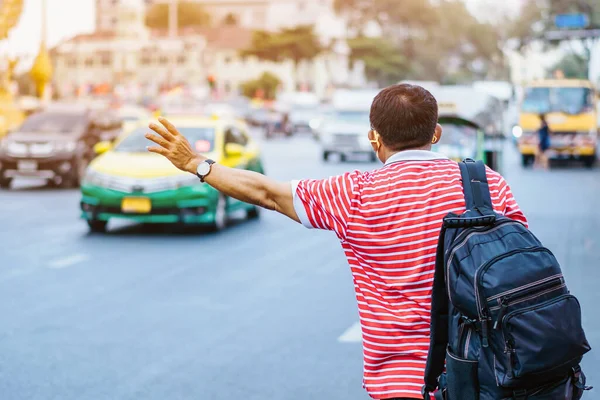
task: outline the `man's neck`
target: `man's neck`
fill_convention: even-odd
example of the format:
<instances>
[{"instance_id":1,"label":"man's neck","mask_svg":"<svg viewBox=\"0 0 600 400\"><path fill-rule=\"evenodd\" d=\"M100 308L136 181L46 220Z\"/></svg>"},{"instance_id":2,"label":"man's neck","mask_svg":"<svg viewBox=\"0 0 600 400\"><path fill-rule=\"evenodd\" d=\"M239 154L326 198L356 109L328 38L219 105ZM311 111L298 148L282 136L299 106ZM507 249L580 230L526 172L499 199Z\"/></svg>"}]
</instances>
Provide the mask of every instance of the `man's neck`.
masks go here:
<instances>
[{"instance_id":1,"label":"man's neck","mask_svg":"<svg viewBox=\"0 0 600 400\"><path fill-rule=\"evenodd\" d=\"M425 151L431 151L431 144L429 144L424 146L399 150L384 149L385 154L384 158L386 163L389 158L398 153L406 151L418 150Z\"/></svg>"}]
</instances>

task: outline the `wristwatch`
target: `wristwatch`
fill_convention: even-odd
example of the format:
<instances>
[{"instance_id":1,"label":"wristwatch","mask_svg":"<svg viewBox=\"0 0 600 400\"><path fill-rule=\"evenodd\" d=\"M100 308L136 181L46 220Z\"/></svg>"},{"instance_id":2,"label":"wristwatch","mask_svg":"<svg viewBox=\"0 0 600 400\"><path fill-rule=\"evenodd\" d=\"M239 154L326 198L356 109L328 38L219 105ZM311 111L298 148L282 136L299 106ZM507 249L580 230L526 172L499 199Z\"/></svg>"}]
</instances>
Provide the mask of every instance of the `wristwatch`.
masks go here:
<instances>
[{"instance_id":1,"label":"wristwatch","mask_svg":"<svg viewBox=\"0 0 600 400\"><path fill-rule=\"evenodd\" d=\"M204 178L210 173L212 164L216 162L210 159L206 159L205 161L201 162L198 166L196 171L196 175L200 178L201 182L204 182Z\"/></svg>"}]
</instances>

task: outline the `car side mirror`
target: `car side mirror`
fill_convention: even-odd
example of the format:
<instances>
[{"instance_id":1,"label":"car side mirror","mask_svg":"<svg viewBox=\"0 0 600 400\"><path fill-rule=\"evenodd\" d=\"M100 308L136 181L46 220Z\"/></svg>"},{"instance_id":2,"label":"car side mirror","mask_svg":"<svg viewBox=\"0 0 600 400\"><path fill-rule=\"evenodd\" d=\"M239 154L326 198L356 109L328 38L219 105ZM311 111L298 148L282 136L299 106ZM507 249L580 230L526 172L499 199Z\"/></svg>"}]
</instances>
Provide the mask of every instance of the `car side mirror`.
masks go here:
<instances>
[{"instance_id":1,"label":"car side mirror","mask_svg":"<svg viewBox=\"0 0 600 400\"><path fill-rule=\"evenodd\" d=\"M110 150L113 146L111 142L109 141L103 141L96 143L93 148L95 153L98 154L102 154Z\"/></svg>"},{"instance_id":2,"label":"car side mirror","mask_svg":"<svg viewBox=\"0 0 600 400\"><path fill-rule=\"evenodd\" d=\"M243 146L239 144L235 143L229 143L225 145L225 155L228 157L238 157L242 156L245 150Z\"/></svg>"}]
</instances>

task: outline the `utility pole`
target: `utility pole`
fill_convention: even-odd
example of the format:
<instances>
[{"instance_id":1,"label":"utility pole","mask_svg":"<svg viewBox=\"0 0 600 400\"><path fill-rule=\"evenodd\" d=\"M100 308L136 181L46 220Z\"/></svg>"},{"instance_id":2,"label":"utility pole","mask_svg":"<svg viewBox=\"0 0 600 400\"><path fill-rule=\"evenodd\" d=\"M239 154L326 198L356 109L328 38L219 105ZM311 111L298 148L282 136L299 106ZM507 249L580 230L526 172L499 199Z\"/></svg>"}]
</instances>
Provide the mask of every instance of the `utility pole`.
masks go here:
<instances>
[{"instance_id":1,"label":"utility pole","mask_svg":"<svg viewBox=\"0 0 600 400\"><path fill-rule=\"evenodd\" d=\"M178 0L169 0L168 21L168 35L170 40L174 43L178 36ZM169 58L168 77L168 85L171 86L174 80L174 73L177 56L176 52L172 51ZM170 48L174 49L178 48L177 46L173 46Z\"/></svg>"}]
</instances>

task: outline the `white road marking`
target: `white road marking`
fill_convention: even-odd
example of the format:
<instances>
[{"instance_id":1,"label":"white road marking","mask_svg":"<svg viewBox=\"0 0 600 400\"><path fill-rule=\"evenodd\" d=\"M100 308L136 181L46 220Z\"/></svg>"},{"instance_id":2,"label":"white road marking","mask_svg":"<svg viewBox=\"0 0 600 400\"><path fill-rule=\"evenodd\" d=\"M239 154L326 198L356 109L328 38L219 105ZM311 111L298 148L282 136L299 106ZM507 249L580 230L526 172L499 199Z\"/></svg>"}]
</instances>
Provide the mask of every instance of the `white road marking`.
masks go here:
<instances>
[{"instance_id":1,"label":"white road marking","mask_svg":"<svg viewBox=\"0 0 600 400\"><path fill-rule=\"evenodd\" d=\"M48 265L49 268L58 269L66 268L74 265L88 260L90 256L83 254L75 254L70 256L69 256L51 261Z\"/></svg>"},{"instance_id":2,"label":"white road marking","mask_svg":"<svg viewBox=\"0 0 600 400\"><path fill-rule=\"evenodd\" d=\"M362 335L360 323L356 322L341 335L338 339L339 342L352 343L358 343L362 341Z\"/></svg>"}]
</instances>

